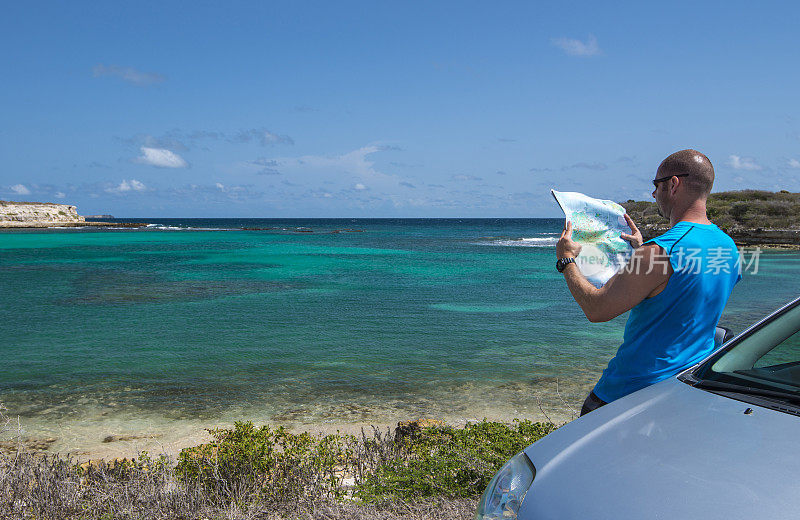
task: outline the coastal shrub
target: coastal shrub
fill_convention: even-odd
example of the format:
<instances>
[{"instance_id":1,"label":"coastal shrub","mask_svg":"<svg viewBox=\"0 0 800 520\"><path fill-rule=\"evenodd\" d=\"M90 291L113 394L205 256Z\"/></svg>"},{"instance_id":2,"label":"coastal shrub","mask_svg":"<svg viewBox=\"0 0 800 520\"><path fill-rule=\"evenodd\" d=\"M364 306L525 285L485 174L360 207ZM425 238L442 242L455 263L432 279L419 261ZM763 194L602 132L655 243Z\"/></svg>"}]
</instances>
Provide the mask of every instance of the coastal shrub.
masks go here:
<instances>
[{"instance_id":1,"label":"coastal shrub","mask_svg":"<svg viewBox=\"0 0 800 520\"><path fill-rule=\"evenodd\" d=\"M787 201L775 201L774 203L766 205L763 209L764 213L767 215L775 217L783 217L792 215L793 209L794 209L791 203Z\"/></svg>"},{"instance_id":2,"label":"coastal shrub","mask_svg":"<svg viewBox=\"0 0 800 520\"><path fill-rule=\"evenodd\" d=\"M281 427L255 426L250 422L238 422L230 429L211 429L213 441L181 451L176 465L164 455L153 459L144 451L135 459L75 463L66 456L33 454L22 450L9 454L0 452L0 518L74 519L89 520L188 519L325 518L329 520L426 519L472 518L477 498L495 472L513 455L556 428L551 424L517 421L511 424L484 421L459 428L442 425L415 429L399 438L391 431L375 429L358 437L339 434L317 436L306 433L292 433ZM0 404L0 432L8 426Z\"/></svg>"},{"instance_id":3,"label":"coastal shrub","mask_svg":"<svg viewBox=\"0 0 800 520\"><path fill-rule=\"evenodd\" d=\"M474 497L481 494L492 477L509 458L556 428L552 423L535 423L525 420L507 424L485 421L466 425L463 429L449 426L435 426L422 429L418 434L404 440L397 457L382 464L371 474L358 483L356 495L365 500L388 499L412 499L429 496Z\"/></svg>"},{"instance_id":4,"label":"coastal shrub","mask_svg":"<svg viewBox=\"0 0 800 520\"><path fill-rule=\"evenodd\" d=\"M330 435L316 438L308 433L293 434L283 427L271 428L267 425L257 428L250 422L236 422L233 429L220 429L208 430L214 438L212 442L183 450L179 455L176 472L179 478L188 485L201 488L215 503L238 502L255 497L270 503L280 503L308 501L321 497L342 498L344 491L341 482L343 471L350 462L354 440L353 436Z\"/></svg>"},{"instance_id":5,"label":"coastal shrub","mask_svg":"<svg viewBox=\"0 0 800 520\"><path fill-rule=\"evenodd\" d=\"M400 439L374 428L372 436L362 433L361 438L338 434L316 437L306 433L292 434L284 428L256 427L250 422L236 423L233 429L210 430L214 438L213 442L181 451L175 472L186 485L200 489L215 503L242 503L256 499L271 504L292 504L302 507L320 500L356 499L367 502L382 502L396 500L416 500L426 497L478 497L497 470L512 456L556 428L553 424L516 421L511 425L495 422L484 421L459 428L444 425L424 428Z\"/></svg>"},{"instance_id":6,"label":"coastal shrub","mask_svg":"<svg viewBox=\"0 0 800 520\"><path fill-rule=\"evenodd\" d=\"M800 193L792 193L785 190L774 192L759 190L741 190L712 193L707 200L707 208L709 219L724 230L737 231L760 228L765 229L800 229ZM665 230L668 224L666 220L658 215L655 203L647 201L629 201L622 204L646 236L653 236Z\"/></svg>"},{"instance_id":7,"label":"coastal shrub","mask_svg":"<svg viewBox=\"0 0 800 520\"><path fill-rule=\"evenodd\" d=\"M330 499L317 499L301 510L281 504L265 504L257 500L244 501L237 504L213 504L201 489L176 482L172 465L149 464L141 460L108 463L100 462L78 465L65 458L23 452L12 456L0 452L0 518L55 520L202 520L298 520L302 519L351 520L466 520L474 518L476 498L454 499L438 497L409 501L396 500L365 503Z\"/></svg>"},{"instance_id":8,"label":"coastal shrub","mask_svg":"<svg viewBox=\"0 0 800 520\"><path fill-rule=\"evenodd\" d=\"M741 222L748 211L750 207L748 203L744 202L737 202L732 204L729 210L729 214L736 220Z\"/></svg>"}]
</instances>

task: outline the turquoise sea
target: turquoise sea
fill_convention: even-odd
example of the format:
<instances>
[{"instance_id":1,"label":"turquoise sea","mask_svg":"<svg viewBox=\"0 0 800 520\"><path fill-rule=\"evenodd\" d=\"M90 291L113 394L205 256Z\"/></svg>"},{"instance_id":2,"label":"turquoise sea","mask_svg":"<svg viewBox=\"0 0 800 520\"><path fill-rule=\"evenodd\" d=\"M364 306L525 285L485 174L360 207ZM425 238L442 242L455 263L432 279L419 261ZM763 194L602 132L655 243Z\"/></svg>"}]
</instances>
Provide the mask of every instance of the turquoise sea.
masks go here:
<instances>
[{"instance_id":1,"label":"turquoise sea","mask_svg":"<svg viewBox=\"0 0 800 520\"><path fill-rule=\"evenodd\" d=\"M430 417L456 422L480 419L540 418L543 413L568 420L619 345L626 315L601 325L588 323L555 269L554 245L563 221L559 219L131 219L152 223L145 229L58 229L0 231L0 400L21 423L24 438L52 438L51 450L93 455L120 445L101 442L110 435L147 439L168 450L202 436L203 428L245 419L303 427L332 427ZM736 331L797 295L800 255L797 251L762 252L755 274L751 266L729 301L722 322ZM128 443L126 450L147 445Z\"/></svg>"}]
</instances>

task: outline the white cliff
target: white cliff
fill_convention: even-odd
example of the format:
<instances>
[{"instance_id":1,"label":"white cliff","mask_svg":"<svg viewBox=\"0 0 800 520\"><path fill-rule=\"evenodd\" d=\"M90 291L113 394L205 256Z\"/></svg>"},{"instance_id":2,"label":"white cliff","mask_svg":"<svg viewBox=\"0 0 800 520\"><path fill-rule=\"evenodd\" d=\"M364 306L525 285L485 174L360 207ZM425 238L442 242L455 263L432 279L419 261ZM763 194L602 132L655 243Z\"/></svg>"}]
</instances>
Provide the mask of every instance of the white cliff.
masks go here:
<instances>
[{"instance_id":1,"label":"white cliff","mask_svg":"<svg viewBox=\"0 0 800 520\"><path fill-rule=\"evenodd\" d=\"M45 225L72 224L85 222L85 217L78 215L76 206L52 203L22 202L0 201L0 227L24 227L34 225Z\"/></svg>"}]
</instances>

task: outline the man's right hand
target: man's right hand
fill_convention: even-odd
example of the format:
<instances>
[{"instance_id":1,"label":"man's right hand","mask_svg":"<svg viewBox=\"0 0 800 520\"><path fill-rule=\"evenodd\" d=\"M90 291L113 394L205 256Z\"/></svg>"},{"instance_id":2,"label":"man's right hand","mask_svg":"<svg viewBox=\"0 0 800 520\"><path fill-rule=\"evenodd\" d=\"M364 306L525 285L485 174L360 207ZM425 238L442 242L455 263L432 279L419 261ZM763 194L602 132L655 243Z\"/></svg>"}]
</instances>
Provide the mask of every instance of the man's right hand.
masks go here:
<instances>
[{"instance_id":1,"label":"man's right hand","mask_svg":"<svg viewBox=\"0 0 800 520\"><path fill-rule=\"evenodd\" d=\"M643 243L643 237L640 231L636 226L634 222L630 216L626 213L624 217L627 223L631 230L631 234L620 233L620 237L629 242L633 249L638 249Z\"/></svg>"},{"instance_id":2,"label":"man's right hand","mask_svg":"<svg viewBox=\"0 0 800 520\"><path fill-rule=\"evenodd\" d=\"M556 245L556 255L558 259L563 258L576 258L579 254L582 248L580 244L572 240L572 232L573 230L571 221L567 221L566 224Z\"/></svg>"}]
</instances>

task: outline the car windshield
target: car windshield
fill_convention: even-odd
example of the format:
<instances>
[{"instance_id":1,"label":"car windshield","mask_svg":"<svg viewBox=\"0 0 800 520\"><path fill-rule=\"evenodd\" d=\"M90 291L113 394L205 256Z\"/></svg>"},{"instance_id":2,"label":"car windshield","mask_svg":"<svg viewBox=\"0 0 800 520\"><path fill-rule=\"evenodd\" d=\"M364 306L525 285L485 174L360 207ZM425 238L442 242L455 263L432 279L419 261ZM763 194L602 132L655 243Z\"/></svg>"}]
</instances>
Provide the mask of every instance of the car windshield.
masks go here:
<instances>
[{"instance_id":1,"label":"car windshield","mask_svg":"<svg viewBox=\"0 0 800 520\"><path fill-rule=\"evenodd\" d=\"M734 392L736 386L746 387L762 396L797 395L796 403L800 398L800 297L769 317L763 322L745 333L728 348L715 355L691 375L701 382L712 382L704 386L711 389L715 383L718 391L726 386Z\"/></svg>"}]
</instances>

